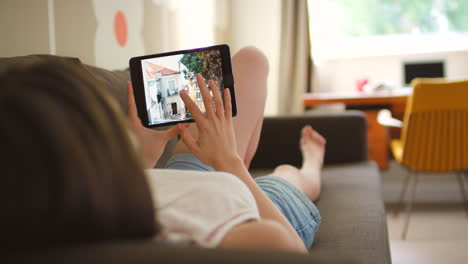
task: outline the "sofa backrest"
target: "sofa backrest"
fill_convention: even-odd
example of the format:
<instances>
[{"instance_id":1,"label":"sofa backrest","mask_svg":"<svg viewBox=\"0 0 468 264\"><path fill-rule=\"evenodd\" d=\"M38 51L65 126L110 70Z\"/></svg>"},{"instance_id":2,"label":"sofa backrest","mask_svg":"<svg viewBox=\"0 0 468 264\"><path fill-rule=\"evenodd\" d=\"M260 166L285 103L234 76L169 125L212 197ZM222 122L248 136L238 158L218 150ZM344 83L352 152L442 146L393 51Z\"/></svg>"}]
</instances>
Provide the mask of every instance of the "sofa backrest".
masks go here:
<instances>
[{"instance_id":1,"label":"sofa backrest","mask_svg":"<svg viewBox=\"0 0 468 264\"><path fill-rule=\"evenodd\" d=\"M51 59L64 61L74 63L81 65L90 72L117 101L123 113L126 115L127 111L127 82L130 81L130 74L128 69L122 70L108 70L84 64L77 58L40 54L32 55L4 58L0 58L0 73L5 71L12 67L26 67L33 64L44 62ZM174 148L178 138L173 138L167 145L163 154L155 167L163 167L169 158ZM160 129L168 129L166 128L157 128Z\"/></svg>"},{"instance_id":2,"label":"sofa backrest","mask_svg":"<svg viewBox=\"0 0 468 264\"><path fill-rule=\"evenodd\" d=\"M267 169L274 168L281 164L289 164L300 167L302 164L302 158L299 146L300 130L306 125L310 125L327 140L324 164L327 165L352 162L367 161L368 157L367 140L367 122L364 113L359 111L347 111L340 113L329 113L307 114L292 116L282 116L265 118L262 130L258 149L250 167L252 169Z\"/></svg>"}]
</instances>

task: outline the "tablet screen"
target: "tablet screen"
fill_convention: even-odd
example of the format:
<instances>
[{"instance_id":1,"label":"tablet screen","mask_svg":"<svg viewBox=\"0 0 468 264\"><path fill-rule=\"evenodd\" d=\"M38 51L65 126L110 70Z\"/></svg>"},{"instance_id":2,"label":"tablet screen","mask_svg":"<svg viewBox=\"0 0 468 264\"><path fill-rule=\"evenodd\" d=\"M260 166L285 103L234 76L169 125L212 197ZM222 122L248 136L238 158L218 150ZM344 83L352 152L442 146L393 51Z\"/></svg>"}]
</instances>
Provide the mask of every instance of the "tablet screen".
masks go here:
<instances>
[{"instance_id":1,"label":"tablet screen","mask_svg":"<svg viewBox=\"0 0 468 264\"><path fill-rule=\"evenodd\" d=\"M198 74L202 74L206 81L213 80L217 83L220 90L222 91L224 87L223 82L223 73L221 65L221 52L217 49L206 49L197 51L190 53L178 54L141 60L144 90L148 119L148 125L151 125L181 121L192 118L179 94L184 89L204 114L205 110L201 93L196 78Z\"/></svg>"}]
</instances>

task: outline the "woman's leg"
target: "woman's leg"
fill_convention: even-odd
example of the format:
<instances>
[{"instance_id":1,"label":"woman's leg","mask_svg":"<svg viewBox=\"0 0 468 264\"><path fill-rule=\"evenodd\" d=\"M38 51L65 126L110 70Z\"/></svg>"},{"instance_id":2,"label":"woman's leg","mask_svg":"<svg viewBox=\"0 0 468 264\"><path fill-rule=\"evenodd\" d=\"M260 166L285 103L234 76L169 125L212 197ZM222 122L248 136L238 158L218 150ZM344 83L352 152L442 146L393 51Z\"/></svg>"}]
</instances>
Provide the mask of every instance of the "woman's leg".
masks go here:
<instances>
[{"instance_id":1,"label":"woman's leg","mask_svg":"<svg viewBox=\"0 0 468 264\"><path fill-rule=\"evenodd\" d=\"M239 51L233 58L233 72L236 83L236 97L238 104L238 115L234 120L234 126L236 134L237 144L238 150L247 168L249 167L250 163L254 156L257 149L259 140L264 117L264 112L267 93L267 80L269 68L268 61L264 54L257 49L252 47L247 47Z\"/></svg>"},{"instance_id":2,"label":"woman's leg","mask_svg":"<svg viewBox=\"0 0 468 264\"><path fill-rule=\"evenodd\" d=\"M256 151L258 144L263 120L267 89L267 79L269 67L267 59L263 53L254 47L248 47L242 49L233 56L232 61L232 65L235 82L235 89L237 109L237 115L234 119L234 127L236 135L237 145L238 151L246 166L248 167ZM190 152L182 141L179 141L175 147L174 154ZM197 136L197 131L196 126L192 124L190 130L195 139Z\"/></svg>"},{"instance_id":3,"label":"woman's leg","mask_svg":"<svg viewBox=\"0 0 468 264\"><path fill-rule=\"evenodd\" d=\"M284 164L277 167L272 174L273 175L284 179L304 193L310 200L314 201L319 198L321 186L321 170L323 162L325 147L326 142L324 138L309 126L305 126L301 132L300 146L303 158L303 163L302 168L299 169L293 166Z\"/></svg>"}]
</instances>

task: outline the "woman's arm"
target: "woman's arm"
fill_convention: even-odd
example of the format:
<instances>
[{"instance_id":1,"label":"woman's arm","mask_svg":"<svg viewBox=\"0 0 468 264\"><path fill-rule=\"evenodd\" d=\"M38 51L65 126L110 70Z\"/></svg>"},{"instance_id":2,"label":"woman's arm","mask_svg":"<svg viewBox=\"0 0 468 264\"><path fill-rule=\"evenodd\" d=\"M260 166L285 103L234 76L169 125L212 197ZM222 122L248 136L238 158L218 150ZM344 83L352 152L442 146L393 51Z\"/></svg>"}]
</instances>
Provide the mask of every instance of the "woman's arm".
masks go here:
<instances>
[{"instance_id":1,"label":"woman's arm","mask_svg":"<svg viewBox=\"0 0 468 264\"><path fill-rule=\"evenodd\" d=\"M245 183L254 196L258 206L261 218L266 220L270 220L281 225L279 226L273 226L270 224L267 229L261 227L259 231L257 231L260 235L268 237L269 234L274 235L281 233L284 240L281 244L286 249L295 249L295 251L307 252L305 245L289 222L265 194L255 182L242 161L239 156L239 158L231 160L227 160L216 165L213 165L216 170L228 172L235 175ZM256 235L249 234L249 230L241 233L245 235L245 241L251 239ZM250 241L250 243L254 243L264 241L264 237L257 237ZM274 239L273 244L278 244Z\"/></svg>"},{"instance_id":2,"label":"woman's arm","mask_svg":"<svg viewBox=\"0 0 468 264\"><path fill-rule=\"evenodd\" d=\"M222 248L241 248L264 249L274 249L291 251L304 252L300 247L295 246L294 241L290 241L290 236L285 228L277 222L269 220L262 220L258 221L253 221L244 223L234 227L225 235L219 246Z\"/></svg>"},{"instance_id":3,"label":"woman's arm","mask_svg":"<svg viewBox=\"0 0 468 264\"><path fill-rule=\"evenodd\" d=\"M292 248L305 252L306 249L302 241L294 229L289 222L264 193L255 182L246 168L237 151L232 116L231 96L227 88L224 92L224 105L219 90L214 82L210 81L209 85L213 93L212 97L203 79L200 75L197 78L203 99L206 111L204 116L185 91L180 93L183 100L196 122L198 131L198 138L194 139L188 130L186 125L179 125L182 140L194 155L204 163L219 171L223 171L228 172L236 176L246 184L256 200L262 219L272 221L280 225L280 232L285 235L284 240L290 250ZM247 232L240 231L240 237L247 240L252 239L252 235Z\"/></svg>"},{"instance_id":4,"label":"woman's arm","mask_svg":"<svg viewBox=\"0 0 468 264\"><path fill-rule=\"evenodd\" d=\"M168 141L179 133L178 127L176 126L164 131L160 131L146 128L142 124L140 119L137 114L134 95L132 86L130 82L128 82L127 87L128 111L129 124L132 132L136 136L138 143L137 147L141 151L143 155L145 168L153 168L161 156Z\"/></svg>"}]
</instances>

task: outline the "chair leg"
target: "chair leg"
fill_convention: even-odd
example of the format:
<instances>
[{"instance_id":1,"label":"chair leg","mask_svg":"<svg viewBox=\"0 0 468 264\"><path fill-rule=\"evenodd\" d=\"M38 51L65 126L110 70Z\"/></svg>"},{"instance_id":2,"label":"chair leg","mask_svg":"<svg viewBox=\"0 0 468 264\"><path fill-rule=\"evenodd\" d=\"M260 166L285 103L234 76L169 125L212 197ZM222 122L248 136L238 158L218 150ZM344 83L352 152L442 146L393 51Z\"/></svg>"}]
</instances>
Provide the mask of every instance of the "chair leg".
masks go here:
<instances>
[{"instance_id":1,"label":"chair leg","mask_svg":"<svg viewBox=\"0 0 468 264\"><path fill-rule=\"evenodd\" d=\"M467 197L464 186L464 180L463 176L464 172L458 172L457 174L457 178L461 193L465 209L467 215L468 217L468 208Z\"/></svg>"},{"instance_id":2,"label":"chair leg","mask_svg":"<svg viewBox=\"0 0 468 264\"><path fill-rule=\"evenodd\" d=\"M394 216L398 216L399 213L403 206L404 200L406 193L408 185L409 185L411 173L410 170L407 170L407 172L404 182L402 190L400 194L399 202L394 211Z\"/></svg>"},{"instance_id":3,"label":"chair leg","mask_svg":"<svg viewBox=\"0 0 468 264\"><path fill-rule=\"evenodd\" d=\"M402 234L401 238L403 239L401 240L406 240L406 237L409 225L410 217L412 209L413 203L415 197L416 189L418 181L418 176L419 176L417 172L415 172L414 175L414 182L412 187L412 191L409 202L408 203L406 207L406 218Z\"/></svg>"}]
</instances>

